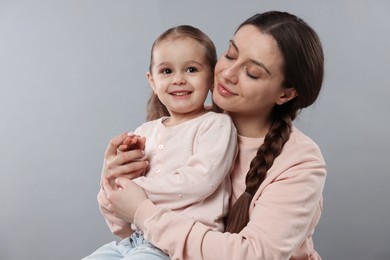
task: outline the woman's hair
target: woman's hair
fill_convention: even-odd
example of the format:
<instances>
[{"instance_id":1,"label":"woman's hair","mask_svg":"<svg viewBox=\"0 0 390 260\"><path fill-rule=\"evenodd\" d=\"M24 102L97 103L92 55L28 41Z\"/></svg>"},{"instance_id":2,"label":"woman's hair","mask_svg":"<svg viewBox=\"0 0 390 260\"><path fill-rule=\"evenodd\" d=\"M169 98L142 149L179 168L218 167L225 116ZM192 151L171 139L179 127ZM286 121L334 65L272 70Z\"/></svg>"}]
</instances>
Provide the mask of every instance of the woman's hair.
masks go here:
<instances>
[{"instance_id":1,"label":"woman's hair","mask_svg":"<svg viewBox=\"0 0 390 260\"><path fill-rule=\"evenodd\" d=\"M233 233L238 233L246 226L249 221L249 207L254 195L265 178L268 170L271 168L276 157L280 155L284 145L288 141L292 128L292 122L295 118L301 109L309 106L315 101L319 94L322 84L324 72L324 57L321 43L318 36L314 30L300 18L285 12L272 11L254 15L242 23L238 28L236 32L242 27L246 25L252 25L257 27L260 31L273 37L284 59L282 66L282 71L284 78L283 87L288 88L295 88L298 93L296 97L284 104L274 106L271 116L271 125L269 131L265 137L264 142L259 148L256 155L250 163L250 168L246 176L246 187L245 191L234 204L229 213L226 220L226 231Z\"/></svg>"},{"instance_id":2,"label":"woman's hair","mask_svg":"<svg viewBox=\"0 0 390 260\"><path fill-rule=\"evenodd\" d=\"M198 54L201 55L205 55L206 61L209 66L210 72L210 81L212 84L214 75L214 70L217 59L216 49L214 44L210 38L204 33L199 29L189 25L182 25L170 28L161 34L154 42L151 49L151 55L149 69L149 71L152 75L153 60L153 56L154 50L159 43L165 40L173 40L181 38L190 38L195 40L199 43L204 47L204 54ZM153 120L165 116L169 116L169 112L164 104L161 102L156 94L152 93L147 105L147 121ZM213 102L213 107L215 106Z\"/></svg>"}]
</instances>

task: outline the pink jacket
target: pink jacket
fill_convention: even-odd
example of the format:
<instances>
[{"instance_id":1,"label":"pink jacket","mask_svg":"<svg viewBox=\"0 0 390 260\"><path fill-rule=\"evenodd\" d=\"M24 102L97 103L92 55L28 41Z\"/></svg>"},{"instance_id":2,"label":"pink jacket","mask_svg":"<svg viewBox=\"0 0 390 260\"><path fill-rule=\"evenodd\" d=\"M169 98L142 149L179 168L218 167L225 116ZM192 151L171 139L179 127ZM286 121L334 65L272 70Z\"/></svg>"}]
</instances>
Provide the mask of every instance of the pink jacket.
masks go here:
<instances>
[{"instance_id":1,"label":"pink jacket","mask_svg":"<svg viewBox=\"0 0 390 260\"><path fill-rule=\"evenodd\" d=\"M325 163L319 148L313 141L294 127L289 140L285 145L281 154L275 160L265 180L259 188L252 201L250 209L250 220L246 227L238 234L224 233L216 231L186 216L156 206L149 200L144 201L137 210L134 221L137 226L144 231L145 238L170 255L171 259L201 260L220 259L248 260L265 259L321 259L315 250L313 244L312 235L321 215L322 207L322 193L325 181L326 171ZM249 138L239 136L239 152L233 172L231 176L233 187L233 202L244 190L245 186L244 181L249 165L263 139ZM204 215L209 214L205 208Z\"/></svg>"}]
</instances>

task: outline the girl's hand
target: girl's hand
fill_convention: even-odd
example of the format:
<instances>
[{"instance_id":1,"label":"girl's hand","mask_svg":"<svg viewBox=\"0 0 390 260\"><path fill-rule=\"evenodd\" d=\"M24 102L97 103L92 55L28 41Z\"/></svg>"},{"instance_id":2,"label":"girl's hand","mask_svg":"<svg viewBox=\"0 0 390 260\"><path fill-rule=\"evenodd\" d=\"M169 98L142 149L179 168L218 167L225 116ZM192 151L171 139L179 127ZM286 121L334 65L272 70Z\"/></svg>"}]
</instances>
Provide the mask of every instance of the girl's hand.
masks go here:
<instances>
[{"instance_id":1,"label":"girl's hand","mask_svg":"<svg viewBox=\"0 0 390 260\"><path fill-rule=\"evenodd\" d=\"M105 178L112 178L114 179L120 176L126 175L126 177L131 178L135 178L140 176L146 169L148 165L148 161L144 159L144 153L143 149L137 149L118 153L118 148L121 146L128 136L128 133L124 133L120 135L113 138L110 142L107 148L104 156L104 160L103 167L101 175L101 181ZM145 141L144 139L137 142L137 148L144 148Z\"/></svg>"},{"instance_id":2,"label":"girl's hand","mask_svg":"<svg viewBox=\"0 0 390 260\"><path fill-rule=\"evenodd\" d=\"M148 198L144 190L139 186L132 181L128 179L122 177L115 180L115 184L120 188L115 190L110 184L107 178L103 179L102 186L106 196L108 202L107 209L114 214L114 216L119 218L127 222L132 223L134 219L134 215L139 205Z\"/></svg>"},{"instance_id":3,"label":"girl's hand","mask_svg":"<svg viewBox=\"0 0 390 260\"><path fill-rule=\"evenodd\" d=\"M145 149L145 146L146 138L132 133L128 133L126 138L118 148L117 150L118 152L122 152L134 150L138 149L143 150Z\"/></svg>"}]
</instances>

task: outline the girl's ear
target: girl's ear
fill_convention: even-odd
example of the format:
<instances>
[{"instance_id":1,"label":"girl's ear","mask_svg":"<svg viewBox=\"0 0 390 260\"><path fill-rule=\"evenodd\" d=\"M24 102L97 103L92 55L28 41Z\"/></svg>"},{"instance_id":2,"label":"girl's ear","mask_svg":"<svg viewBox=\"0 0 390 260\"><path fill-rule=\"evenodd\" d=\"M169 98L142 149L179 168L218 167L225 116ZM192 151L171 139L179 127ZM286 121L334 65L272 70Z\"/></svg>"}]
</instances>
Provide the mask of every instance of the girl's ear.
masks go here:
<instances>
[{"instance_id":1,"label":"girl's ear","mask_svg":"<svg viewBox=\"0 0 390 260\"><path fill-rule=\"evenodd\" d=\"M146 76L150 86L152 89L155 95L156 93L156 89L153 78L152 74L148 71L146 74Z\"/></svg>"},{"instance_id":2,"label":"girl's ear","mask_svg":"<svg viewBox=\"0 0 390 260\"><path fill-rule=\"evenodd\" d=\"M291 100L297 96L298 96L298 93L295 88L291 87L292 88L283 88L281 94L276 102L276 104L281 105L285 103L286 103Z\"/></svg>"}]
</instances>

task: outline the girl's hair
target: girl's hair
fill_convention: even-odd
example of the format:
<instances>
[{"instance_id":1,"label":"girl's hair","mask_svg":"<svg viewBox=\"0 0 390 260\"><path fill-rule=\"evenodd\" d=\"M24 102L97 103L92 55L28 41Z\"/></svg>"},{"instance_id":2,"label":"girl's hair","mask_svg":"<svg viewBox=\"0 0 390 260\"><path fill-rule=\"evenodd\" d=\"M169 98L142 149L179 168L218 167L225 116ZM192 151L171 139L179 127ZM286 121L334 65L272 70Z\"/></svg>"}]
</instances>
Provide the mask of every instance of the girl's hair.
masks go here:
<instances>
[{"instance_id":1,"label":"girl's hair","mask_svg":"<svg viewBox=\"0 0 390 260\"><path fill-rule=\"evenodd\" d=\"M236 32L242 27L246 25L252 25L257 27L261 32L272 36L277 43L279 49L284 59L282 70L284 77L283 87L288 88L295 88L299 95L283 105L275 105L271 115L271 125L262 145L259 148L256 155L250 163L250 168L246 176L246 187L245 191L234 204L228 214L226 221L226 232L238 233L246 226L249 221L249 207L254 195L265 178L268 170L271 168L276 157L280 155L284 145L288 141L292 128L292 122L295 118L301 109L309 106L315 101L319 94L322 84L324 72L324 57L321 43L318 36L312 28L301 19L291 14L285 12L272 11L254 15L242 23L238 28Z\"/></svg>"},{"instance_id":2,"label":"girl's hair","mask_svg":"<svg viewBox=\"0 0 390 260\"><path fill-rule=\"evenodd\" d=\"M153 61L153 55L155 47L161 42L168 39L173 40L181 38L190 38L195 40L199 43L204 47L204 54L198 54L201 55L205 55L206 61L209 66L210 74L210 83L212 83L214 75L214 70L217 59L216 49L214 44L210 38L204 33L199 29L189 25L182 25L170 28L161 34L154 42L151 49L151 55L149 68L149 72L152 73ZM147 104L147 121L153 120L165 116L169 116L169 112L166 107L153 92ZM215 106L213 102L213 108Z\"/></svg>"}]
</instances>

